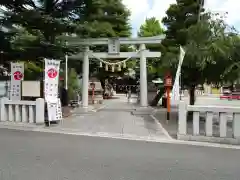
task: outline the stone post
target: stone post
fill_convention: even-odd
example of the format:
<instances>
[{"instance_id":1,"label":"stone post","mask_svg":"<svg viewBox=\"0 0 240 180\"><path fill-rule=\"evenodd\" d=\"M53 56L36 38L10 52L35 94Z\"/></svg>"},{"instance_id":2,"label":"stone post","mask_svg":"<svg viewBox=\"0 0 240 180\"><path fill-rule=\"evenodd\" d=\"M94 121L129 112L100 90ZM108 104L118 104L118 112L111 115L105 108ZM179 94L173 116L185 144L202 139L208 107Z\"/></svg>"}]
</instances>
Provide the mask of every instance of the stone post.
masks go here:
<instances>
[{"instance_id":1,"label":"stone post","mask_svg":"<svg viewBox=\"0 0 240 180\"><path fill-rule=\"evenodd\" d=\"M146 49L145 44L141 44L140 47L140 104L142 107L146 107L148 106L147 87L147 70L145 52Z\"/></svg>"},{"instance_id":2,"label":"stone post","mask_svg":"<svg viewBox=\"0 0 240 180\"><path fill-rule=\"evenodd\" d=\"M36 119L35 117L36 121L36 124L43 124L45 121L45 100L43 98L40 98L36 99L36 114L35 112Z\"/></svg>"},{"instance_id":3,"label":"stone post","mask_svg":"<svg viewBox=\"0 0 240 180\"><path fill-rule=\"evenodd\" d=\"M187 112L186 103L184 101L180 101L179 103L178 114L178 134L181 135L186 135L187 131Z\"/></svg>"},{"instance_id":4,"label":"stone post","mask_svg":"<svg viewBox=\"0 0 240 180\"><path fill-rule=\"evenodd\" d=\"M89 47L86 47L84 52L83 63L83 68L82 85L82 107L84 108L88 108L88 92L89 76L89 54L88 56L89 51Z\"/></svg>"}]
</instances>

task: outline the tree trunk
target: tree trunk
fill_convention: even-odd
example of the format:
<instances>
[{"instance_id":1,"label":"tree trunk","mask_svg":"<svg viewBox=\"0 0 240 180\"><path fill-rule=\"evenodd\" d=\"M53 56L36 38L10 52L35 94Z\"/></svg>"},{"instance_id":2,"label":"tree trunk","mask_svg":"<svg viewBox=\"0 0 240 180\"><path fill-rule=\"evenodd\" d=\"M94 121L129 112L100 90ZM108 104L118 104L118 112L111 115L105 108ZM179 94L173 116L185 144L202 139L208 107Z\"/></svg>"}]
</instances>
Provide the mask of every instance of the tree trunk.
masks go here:
<instances>
[{"instance_id":1,"label":"tree trunk","mask_svg":"<svg viewBox=\"0 0 240 180\"><path fill-rule=\"evenodd\" d=\"M231 92L235 91L234 90L234 84L235 83L231 82L230 89Z\"/></svg>"},{"instance_id":2,"label":"tree trunk","mask_svg":"<svg viewBox=\"0 0 240 180\"><path fill-rule=\"evenodd\" d=\"M189 98L189 103L190 105L194 105L195 103L195 85L192 85L189 90L189 96L190 100Z\"/></svg>"}]
</instances>

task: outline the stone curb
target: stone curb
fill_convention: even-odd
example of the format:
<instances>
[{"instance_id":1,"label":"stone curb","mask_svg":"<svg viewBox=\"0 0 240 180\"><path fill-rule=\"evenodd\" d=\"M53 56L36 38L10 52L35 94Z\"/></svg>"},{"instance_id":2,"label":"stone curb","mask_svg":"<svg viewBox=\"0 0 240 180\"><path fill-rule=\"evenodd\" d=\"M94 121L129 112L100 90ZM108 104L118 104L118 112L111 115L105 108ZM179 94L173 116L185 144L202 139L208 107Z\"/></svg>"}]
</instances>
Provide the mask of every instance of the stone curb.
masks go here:
<instances>
[{"instance_id":1,"label":"stone curb","mask_svg":"<svg viewBox=\"0 0 240 180\"><path fill-rule=\"evenodd\" d=\"M198 146L211 147L215 147L229 149L236 149L240 150L240 146L230 145L211 143L205 142L201 142L187 141L171 139L159 138L155 138L150 136L146 137L142 137L126 134L122 135L120 134L100 133L102 132L96 133L89 133L77 132L73 130L71 131L66 131L66 129L59 129L49 128L42 126L36 127L38 126L33 127L32 125L30 126L22 126L4 125L0 122L0 129L9 129L13 130L30 131L34 132L51 133L57 134L74 135L82 136L95 137L109 138L114 139L131 140L135 141L152 142L159 143L172 144L187 145Z\"/></svg>"}]
</instances>

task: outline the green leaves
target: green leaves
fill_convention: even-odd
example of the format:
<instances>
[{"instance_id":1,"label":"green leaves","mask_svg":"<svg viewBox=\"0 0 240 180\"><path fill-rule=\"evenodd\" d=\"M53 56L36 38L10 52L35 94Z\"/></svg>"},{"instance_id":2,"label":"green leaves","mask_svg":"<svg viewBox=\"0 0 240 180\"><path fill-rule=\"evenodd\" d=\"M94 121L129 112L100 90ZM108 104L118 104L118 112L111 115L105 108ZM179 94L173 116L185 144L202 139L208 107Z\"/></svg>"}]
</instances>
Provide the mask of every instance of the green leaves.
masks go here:
<instances>
[{"instance_id":1,"label":"green leaves","mask_svg":"<svg viewBox=\"0 0 240 180\"><path fill-rule=\"evenodd\" d=\"M37 1L29 0L14 1L10 0L8 1L4 1L0 3L6 10L3 17L1 19L2 24L6 27L11 31L13 30L17 32L15 36L12 40L12 47L19 59L20 58L27 59L31 57L35 59L44 57L53 58L59 58L66 52L63 52L64 48L64 44L56 41L57 36L67 33L73 33L75 28L71 20L71 15L73 11L78 9L77 5L82 2L79 0L68 1L64 0L63 1L57 0L41 0ZM31 50L32 56L26 51ZM20 35L22 31L24 35ZM14 59L14 56L11 57Z\"/></svg>"},{"instance_id":2,"label":"green leaves","mask_svg":"<svg viewBox=\"0 0 240 180\"><path fill-rule=\"evenodd\" d=\"M152 17L147 19L146 18L144 25L143 23L140 27L139 33L138 31L138 36L143 37L148 37L155 36L163 34L164 30L163 29L160 25L159 21L154 17Z\"/></svg>"},{"instance_id":3,"label":"green leaves","mask_svg":"<svg viewBox=\"0 0 240 180\"><path fill-rule=\"evenodd\" d=\"M82 11L80 13L76 13L75 21L80 25L84 25L82 27L78 29L77 33L79 36L86 37L99 37L129 37L131 34L131 28L128 21L129 19L130 14L129 12L122 3L121 0L85 0L84 3L84 7Z\"/></svg>"},{"instance_id":4,"label":"green leaves","mask_svg":"<svg viewBox=\"0 0 240 180\"><path fill-rule=\"evenodd\" d=\"M186 54L183 63L182 69L183 83L188 86L196 85L207 82L216 83L223 81L223 77L226 67L228 67L231 59L233 59L233 51L235 47L233 31L224 21L219 15L210 13L204 13L204 9L200 10L198 3L193 0L178 0L176 4L170 6L170 7L167 11L167 16L163 20L164 25L167 27L166 34L166 38L163 42L163 55L162 59L164 63L173 74L175 74L178 61L177 57L178 51L176 50L181 44L186 50ZM198 19L200 11L202 12L199 21Z\"/></svg>"},{"instance_id":5,"label":"green leaves","mask_svg":"<svg viewBox=\"0 0 240 180\"><path fill-rule=\"evenodd\" d=\"M187 52L188 50L186 61L187 59L187 63L194 64L201 71L202 76L199 76L199 82L204 82L204 81L208 82L217 83L221 82L223 79L223 75L226 67L228 66L231 55L231 53L234 48L233 40L231 35L227 31L227 25L220 19L216 18L212 19L212 16L208 16L210 19L203 19L197 24L189 28L188 39L189 37L188 43L186 46Z\"/></svg>"},{"instance_id":6,"label":"green leaves","mask_svg":"<svg viewBox=\"0 0 240 180\"><path fill-rule=\"evenodd\" d=\"M156 36L160 35L164 33L164 31L160 24L160 23L155 17L151 17L151 18L146 19L144 24L141 25L139 30L138 35L140 37L149 37ZM156 74L160 74L162 73L158 73L159 68L158 67L160 63L161 65L160 58L150 58L152 59L148 59L147 63L148 73L149 78L156 78L154 77L158 75ZM161 45L147 45L147 47L145 47L151 51L160 51L161 49Z\"/></svg>"}]
</instances>

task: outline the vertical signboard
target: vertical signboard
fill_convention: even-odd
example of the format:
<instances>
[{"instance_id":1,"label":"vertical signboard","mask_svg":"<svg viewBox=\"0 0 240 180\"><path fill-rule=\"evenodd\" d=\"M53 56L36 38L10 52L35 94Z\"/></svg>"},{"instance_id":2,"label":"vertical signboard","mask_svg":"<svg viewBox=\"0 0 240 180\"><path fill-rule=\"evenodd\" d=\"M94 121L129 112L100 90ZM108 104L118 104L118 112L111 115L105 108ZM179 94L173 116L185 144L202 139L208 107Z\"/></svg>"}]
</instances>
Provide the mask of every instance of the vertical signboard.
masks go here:
<instances>
[{"instance_id":1,"label":"vertical signboard","mask_svg":"<svg viewBox=\"0 0 240 180\"><path fill-rule=\"evenodd\" d=\"M23 80L24 76L24 63L11 63L11 83L10 96L10 100L21 100L21 81Z\"/></svg>"},{"instance_id":2,"label":"vertical signboard","mask_svg":"<svg viewBox=\"0 0 240 180\"><path fill-rule=\"evenodd\" d=\"M54 121L62 119L61 103L58 97L59 72L60 66L60 61L55 60L51 60L45 59L45 73L44 92L44 96L47 103L48 114L48 118L49 122L52 121ZM60 108L60 113L59 111Z\"/></svg>"},{"instance_id":3,"label":"vertical signboard","mask_svg":"<svg viewBox=\"0 0 240 180\"><path fill-rule=\"evenodd\" d=\"M57 102L58 94L58 87L59 75L60 61L55 60L51 60L45 59L45 77L44 90L44 94L46 101L51 102Z\"/></svg>"},{"instance_id":4,"label":"vertical signboard","mask_svg":"<svg viewBox=\"0 0 240 180\"><path fill-rule=\"evenodd\" d=\"M59 98L58 97L57 102L47 102L48 116L48 120L51 121L57 121L62 119L62 111L61 102Z\"/></svg>"}]
</instances>

